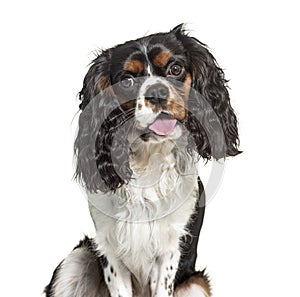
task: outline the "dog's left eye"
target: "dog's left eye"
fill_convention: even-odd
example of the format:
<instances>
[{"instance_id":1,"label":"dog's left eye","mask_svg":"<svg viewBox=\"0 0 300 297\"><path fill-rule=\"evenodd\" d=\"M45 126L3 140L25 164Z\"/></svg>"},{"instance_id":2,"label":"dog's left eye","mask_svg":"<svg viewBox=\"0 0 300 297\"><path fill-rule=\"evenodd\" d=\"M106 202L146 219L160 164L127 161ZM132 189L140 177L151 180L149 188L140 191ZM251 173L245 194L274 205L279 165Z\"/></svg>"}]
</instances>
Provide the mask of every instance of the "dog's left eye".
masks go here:
<instances>
[{"instance_id":1,"label":"dog's left eye","mask_svg":"<svg viewBox=\"0 0 300 297\"><path fill-rule=\"evenodd\" d=\"M134 79L131 77L126 77L122 79L120 83L122 86L122 87L127 88L129 88L133 86L134 84Z\"/></svg>"},{"instance_id":2,"label":"dog's left eye","mask_svg":"<svg viewBox=\"0 0 300 297\"><path fill-rule=\"evenodd\" d=\"M174 76L178 76L182 73L183 67L181 65L177 64L173 64L173 66L172 64L168 71L168 74Z\"/></svg>"}]
</instances>

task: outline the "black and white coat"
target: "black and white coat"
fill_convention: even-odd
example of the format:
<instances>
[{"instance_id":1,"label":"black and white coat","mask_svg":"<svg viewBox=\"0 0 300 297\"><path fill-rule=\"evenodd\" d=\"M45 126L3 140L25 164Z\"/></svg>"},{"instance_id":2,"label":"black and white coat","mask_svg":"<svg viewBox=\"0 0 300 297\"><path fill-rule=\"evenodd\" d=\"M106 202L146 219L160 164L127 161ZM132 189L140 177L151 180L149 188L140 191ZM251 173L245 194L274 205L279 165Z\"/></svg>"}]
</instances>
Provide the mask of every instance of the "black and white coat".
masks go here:
<instances>
[{"instance_id":1,"label":"black and white coat","mask_svg":"<svg viewBox=\"0 0 300 297\"><path fill-rule=\"evenodd\" d=\"M87 192L90 212L96 229L95 239L85 238L56 269L50 283L45 290L47 297L75 296L100 297L136 297L140 296L163 297L210 296L210 287L204 272L195 270L198 239L203 220L205 205L204 189L198 174L197 163L200 157L206 159L233 156L239 154L238 145L237 120L231 106L223 72L217 65L214 58L202 43L188 35L181 25L169 32L156 34L131 41L102 52L94 61L87 74L80 95L82 112L79 119L79 129L75 144L75 152L77 159L76 176ZM166 122L167 130L160 124ZM150 128L156 122L155 129Z\"/></svg>"},{"instance_id":2,"label":"black and white coat","mask_svg":"<svg viewBox=\"0 0 300 297\"><path fill-rule=\"evenodd\" d=\"M164 160L169 162L160 163L161 171L160 177L149 165L148 170L155 173L159 183L154 183L153 187L142 188L135 186L139 179L135 175L134 184L129 183L118 190L116 194L89 194L89 204L90 212L96 227L96 236L94 240L87 238L79 244L61 264L57 269L47 290L49 296L104 296L104 291L112 297L151 296L173 296L173 289L195 276L195 284L186 289L181 289L185 292L175 296L194 296L189 294L193 291L198 296L209 296L210 291L208 281L202 272L195 272L196 251L198 236L203 220L205 199L202 184L198 178L195 160L188 154L186 160L180 160L177 153L177 160L172 153L174 143L166 141L164 146L148 143L143 150L143 158L150 158L152 150L165 155ZM175 163L182 162L181 169L190 172L186 175L179 175ZM172 190L167 201L159 201ZM119 210L112 213L112 203ZM125 196L128 202L118 201ZM149 178L149 172L143 172ZM99 198L102 204L96 204Z\"/></svg>"}]
</instances>

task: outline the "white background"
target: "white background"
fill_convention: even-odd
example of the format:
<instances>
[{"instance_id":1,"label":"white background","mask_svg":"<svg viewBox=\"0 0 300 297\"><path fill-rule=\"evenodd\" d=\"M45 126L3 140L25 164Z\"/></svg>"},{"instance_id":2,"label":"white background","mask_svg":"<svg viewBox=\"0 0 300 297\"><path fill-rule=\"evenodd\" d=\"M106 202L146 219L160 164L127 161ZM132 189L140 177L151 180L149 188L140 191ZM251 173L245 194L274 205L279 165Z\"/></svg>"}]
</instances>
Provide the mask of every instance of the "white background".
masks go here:
<instances>
[{"instance_id":1,"label":"white background","mask_svg":"<svg viewBox=\"0 0 300 297\"><path fill-rule=\"evenodd\" d=\"M72 148L74 125L72 120L78 109L76 94L80 89L88 64L93 57L92 51L100 47L106 48L151 33L168 30L182 22L186 22L191 34L207 44L230 80L232 103L239 117L242 155L228 160L223 182L213 200L208 206L199 248L198 268L207 268L212 280L214 296L226 297L269 296L299 296L299 251L300 206L299 199L299 75L299 26L299 10L295 1L144 1L38 1L2 1L0 9L1 50L0 135L1 213L0 296L40 296L55 267L67 254L84 234L94 235L93 226L89 217L86 200L78 186L73 181Z\"/></svg>"}]
</instances>

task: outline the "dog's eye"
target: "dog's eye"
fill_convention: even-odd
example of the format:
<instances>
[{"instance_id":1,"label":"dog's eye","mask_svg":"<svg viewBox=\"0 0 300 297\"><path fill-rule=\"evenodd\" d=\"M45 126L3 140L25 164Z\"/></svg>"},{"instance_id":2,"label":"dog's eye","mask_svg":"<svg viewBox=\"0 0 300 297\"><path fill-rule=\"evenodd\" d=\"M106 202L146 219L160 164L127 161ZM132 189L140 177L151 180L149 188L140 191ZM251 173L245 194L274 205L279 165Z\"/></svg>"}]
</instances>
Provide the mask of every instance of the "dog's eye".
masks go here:
<instances>
[{"instance_id":1,"label":"dog's eye","mask_svg":"<svg viewBox=\"0 0 300 297\"><path fill-rule=\"evenodd\" d=\"M122 79L120 83L121 83L121 85L125 88L129 88L133 86L134 84L134 79L131 77L126 77Z\"/></svg>"},{"instance_id":2,"label":"dog's eye","mask_svg":"<svg viewBox=\"0 0 300 297\"><path fill-rule=\"evenodd\" d=\"M183 67L177 64L173 64L169 69L168 74L174 76L178 76L182 73Z\"/></svg>"}]
</instances>

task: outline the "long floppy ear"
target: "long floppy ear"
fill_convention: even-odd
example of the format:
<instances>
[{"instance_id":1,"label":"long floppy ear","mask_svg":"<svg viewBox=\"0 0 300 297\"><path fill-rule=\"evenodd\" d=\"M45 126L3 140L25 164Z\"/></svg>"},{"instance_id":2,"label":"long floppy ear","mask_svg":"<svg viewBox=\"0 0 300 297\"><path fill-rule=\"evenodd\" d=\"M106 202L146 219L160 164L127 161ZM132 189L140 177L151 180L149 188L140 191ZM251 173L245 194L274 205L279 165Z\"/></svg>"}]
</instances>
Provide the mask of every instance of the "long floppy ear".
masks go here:
<instances>
[{"instance_id":1,"label":"long floppy ear","mask_svg":"<svg viewBox=\"0 0 300 297\"><path fill-rule=\"evenodd\" d=\"M110 87L109 63L110 59L110 51L103 51L93 62L84 79L83 87L79 94L81 102L79 107L82 111L79 118L79 127L74 146L74 152L76 159L76 166L75 177L89 192L93 193L99 191L106 192L114 190L129 180L131 176L131 171L129 167L128 147L127 143L126 134L114 127L120 127L125 120L126 116L121 108Z\"/></svg>"},{"instance_id":2,"label":"long floppy ear","mask_svg":"<svg viewBox=\"0 0 300 297\"><path fill-rule=\"evenodd\" d=\"M194 38L187 35L184 31L181 24L173 29L173 33L181 42L185 48L189 57L190 70L192 77L192 89L195 91L192 97L189 107L189 112L190 116L188 120L188 126L192 131L199 154L208 160L211 156L217 159L228 156L234 156L242 152L238 150L239 140L237 124L237 118L231 105L227 85L227 80L225 79L223 70L219 67L215 59L204 44Z\"/></svg>"},{"instance_id":3,"label":"long floppy ear","mask_svg":"<svg viewBox=\"0 0 300 297\"><path fill-rule=\"evenodd\" d=\"M105 89L110 86L109 67L110 51L104 51L92 61L91 65L85 77L83 82L83 86L79 94L79 99L81 100L81 104L79 106L80 110L84 110L89 103L100 91Z\"/></svg>"}]
</instances>

